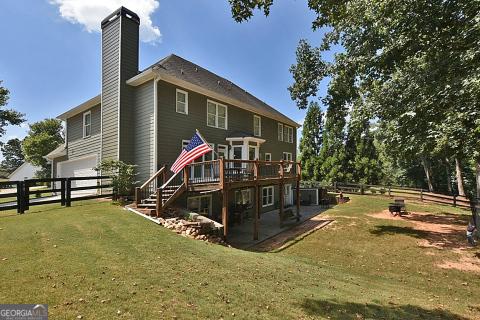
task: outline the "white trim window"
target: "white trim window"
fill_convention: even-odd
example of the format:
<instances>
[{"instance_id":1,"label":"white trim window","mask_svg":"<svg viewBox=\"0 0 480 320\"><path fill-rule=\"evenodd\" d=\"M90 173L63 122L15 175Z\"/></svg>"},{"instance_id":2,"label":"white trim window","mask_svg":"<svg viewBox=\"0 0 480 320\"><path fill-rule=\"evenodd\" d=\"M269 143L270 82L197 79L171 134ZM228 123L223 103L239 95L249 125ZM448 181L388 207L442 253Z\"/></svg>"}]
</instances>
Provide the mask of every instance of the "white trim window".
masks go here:
<instances>
[{"instance_id":1,"label":"white trim window","mask_svg":"<svg viewBox=\"0 0 480 320\"><path fill-rule=\"evenodd\" d=\"M83 137L85 138L90 137L91 133L91 111L88 111L83 113Z\"/></svg>"},{"instance_id":2,"label":"white trim window","mask_svg":"<svg viewBox=\"0 0 480 320\"><path fill-rule=\"evenodd\" d=\"M293 127L288 126L284 126L284 141L289 143L293 143L294 138L293 131Z\"/></svg>"},{"instance_id":3,"label":"white trim window","mask_svg":"<svg viewBox=\"0 0 480 320\"><path fill-rule=\"evenodd\" d=\"M254 136L260 137L261 135L261 117L256 115L253 115L253 122L254 132Z\"/></svg>"},{"instance_id":4,"label":"white trim window","mask_svg":"<svg viewBox=\"0 0 480 320\"><path fill-rule=\"evenodd\" d=\"M265 153L264 157L265 159L265 161L272 161L272 157L271 153Z\"/></svg>"},{"instance_id":5,"label":"white trim window","mask_svg":"<svg viewBox=\"0 0 480 320\"><path fill-rule=\"evenodd\" d=\"M178 89L176 89L176 112L179 113L188 115L188 92Z\"/></svg>"},{"instance_id":6,"label":"white trim window","mask_svg":"<svg viewBox=\"0 0 480 320\"><path fill-rule=\"evenodd\" d=\"M283 141L284 139L284 127L282 123L278 123L278 141Z\"/></svg>"},{"instance_id":7,"label":"white trim window","mask_svg":"<svg viewBox=\"0 0 480 320\"><path fill-rule=\"evenodd\" d=\"M283 160L286 161L293 161L292 158L293 160L292 153L290 152L283 152Z\"/></svg>"},{"instance_id":8,"label":"white trim window","mask_svg":"<svg viewBox=\"0 0 480 320\"><path fill-rule=\"evenodd\" d=\"M220 158L228 159L228 146L226 145L218 144L217 151L219 159Z\"/></svg>"},{"instance_id":9,"label":"white trim window","mask_svg":"<svg viewBox=\"0 0 480 320\"><path fill-rule=\"evenodd\" d=\"M269 186L267 187L263 187L262 190L262 207L265 207L273 205L274 201L274 188L273 186Z\"/></svg>"},{"instance_id":10,"label":"white trim window","mask_svg":"<svg viewBox=\"0 0 480 320\"><path fill-rule=\"evenodd\" d=\"M207 124L208 126L222 129L227 129L228 125L227 126L228 120L228 113L227 106L214 102L210 100L207 100Z\"/></svg>"}]
</instances>

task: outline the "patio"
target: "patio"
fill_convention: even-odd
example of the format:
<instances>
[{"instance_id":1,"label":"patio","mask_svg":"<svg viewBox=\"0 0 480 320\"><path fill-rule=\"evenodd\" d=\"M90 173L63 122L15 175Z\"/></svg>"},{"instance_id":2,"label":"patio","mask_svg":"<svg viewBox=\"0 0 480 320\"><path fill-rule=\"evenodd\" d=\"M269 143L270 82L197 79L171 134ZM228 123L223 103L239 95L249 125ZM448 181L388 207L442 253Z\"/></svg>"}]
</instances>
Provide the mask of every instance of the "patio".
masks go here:
<instances>
[{"instance_id":1,"label":"patio","mask_svg":"<svg viewBox=\"0 0 480 320\"><path fill-rule=\"evenodd\" d=\"M255 246L264 241L282 232L286 231L327 210L329 208L322 206L300 206L301 217L299 223L294 219L284 223L283 227L280 227L279 218L279 210L277 209L262 214L259 219L258 240L253 240L253 218L250 218L239 225L231 226L229 230L228 241L229 244L236 248L245 249ZM295 209L292 210L296 213Z\"/></svg>"}]
</instances>

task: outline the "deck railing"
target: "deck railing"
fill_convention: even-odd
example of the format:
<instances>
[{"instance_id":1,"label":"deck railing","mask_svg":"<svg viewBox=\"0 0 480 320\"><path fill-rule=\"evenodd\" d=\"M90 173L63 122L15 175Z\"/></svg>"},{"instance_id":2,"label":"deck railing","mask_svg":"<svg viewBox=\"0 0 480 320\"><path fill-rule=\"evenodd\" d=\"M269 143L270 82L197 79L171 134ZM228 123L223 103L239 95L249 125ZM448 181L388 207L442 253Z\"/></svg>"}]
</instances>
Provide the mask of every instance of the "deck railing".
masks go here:
<instances>
[{"instance_id":1,"label":"deck railing","mask_svg":"<svg viewBox=\"0 0 480 320\"><path fill-rule=\"evenodd\" d=\"M198 184L223 183L245 182L258 180L262 180L286 178L296 178L300 170L299 164L292 161L270 161L250 160L228 159L221 159L212 161L196 162L188 165L188 184Z\"/></svg>"}]
</instances>

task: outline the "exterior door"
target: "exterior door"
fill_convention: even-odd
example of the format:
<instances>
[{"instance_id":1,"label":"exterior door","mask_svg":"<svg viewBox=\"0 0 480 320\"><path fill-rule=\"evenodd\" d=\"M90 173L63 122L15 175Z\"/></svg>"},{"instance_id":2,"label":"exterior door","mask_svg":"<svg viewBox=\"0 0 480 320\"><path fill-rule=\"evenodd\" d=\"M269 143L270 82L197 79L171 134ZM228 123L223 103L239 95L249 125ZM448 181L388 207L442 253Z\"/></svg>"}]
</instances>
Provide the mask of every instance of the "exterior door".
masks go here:
<instances>
[{"instance_id":1,"label":"exterior door","mask_svg":"<svg viewBox=\"0 0 480 320\"><path fill-rule=\"evenodd\" d=\"M284 187L284 201L285 205L292 205L293 203L292 185L290 184L286 184Z\"/></svg>"},{"instance_id":2,"label":"exterior door","mask_svg":"<svg viewBox=\"0 0 480 320\"><path fill-rule=\"evenodd\" d=\"M242 158L243 152L243 146L241 145L237 145L232 147L232 154L231 159L244 159ZM234 163L234 167L241 167L241 163Z\"/></svg>"},{"instance_id":3,"label":"exterior door","mask_svg":"<svg viewBox=\"0 0 480 320\"><path fill-rule=\"evenodd\" d=\"M248 149L249 151L248 156L248 160L257 160L258 158L258 147L253 146L249 146Z\"/></svg>"}]
</instances>

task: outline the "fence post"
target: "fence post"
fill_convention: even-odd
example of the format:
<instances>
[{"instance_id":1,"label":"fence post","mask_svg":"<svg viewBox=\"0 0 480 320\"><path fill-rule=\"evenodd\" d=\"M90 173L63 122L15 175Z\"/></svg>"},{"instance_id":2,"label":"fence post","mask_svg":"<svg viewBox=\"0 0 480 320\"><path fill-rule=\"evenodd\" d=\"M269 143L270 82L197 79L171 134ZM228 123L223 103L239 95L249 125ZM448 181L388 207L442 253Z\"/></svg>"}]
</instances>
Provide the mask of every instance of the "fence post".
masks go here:
<instances>
[{"instance_id":1,"label":"fence post","mask_svg":"<svg viewBox=\"0 0 480 320\"><path fill-rule=\"evenodd\" d=\"M17 213L22 214L24 213L23 198L23 190L24 188L23 183L25 182L21 181L18 181L17 184Z\"/></svg>"},{"instance_id":2,"label":"fence post","mask_svg":"<svg viewBox=\"0 0 480 320\"><path fill-rule=\"evenodd\" d=\"M391 186L389 186L388 189L388 196L391 197Z\"/></svg>"},{"instance_id":3,"label":"fence post","mask_svg":"<svg viewBox=\"0 0 480 320\"><path fill-rule=\"evenodd\" d=\"M65 192L65 205L66 207L70 207L71 205L71 180L68 178L66 178L65 181L66 185Z\"/></svg>"},{"instance_id":4,"label":"fence post","mask_svg":"<svg viewBox=\"0 0 480 320\"><path fill-rule=\"evenodd\" d=\"M60 183L61 187L61 206L65 206L66 204L66 192L65 187L66 185L65 180L66 179L62 178Z\"/></svg>"},{"instance_id":5,"label":"fence post","mask_svg":"<svg viewBox=\"0 0 480 320\"><path fill-rule=\"evenodd\" d=\"M25 211L29 210L29 201L30 189L29 185L28 180L26 180L24 181L23 202L23 210Z\"/></svg>"},{"instance_id":6,"label":"fence post","mask_svg":"<svg viewBox=\"0 0 480 320\"><path fill-rule=\"evenodd\" d=\"M360 187L360 191L361 195L364 195L365 193L365 189L363 184L361 184Z\"/></svg>"},{"instance_id":7,"label":"fence post","mask_svg":"<svg viewBox=\"0 0 480 320\"><path fill-rule=\"evenodd\" d=\"M456 207L456 199L457 195L455 193L453 196L453 206Z\"/></svg>"},{"instance_id":8,"label":"fence post","mask_svg":"<svg viewBox=\"0 0 480 320\"><path fill-rule=\"evenodd\" d=\"M420 198L423 203L423 187L420 191Z\"/></svg>"}]
</instances>

